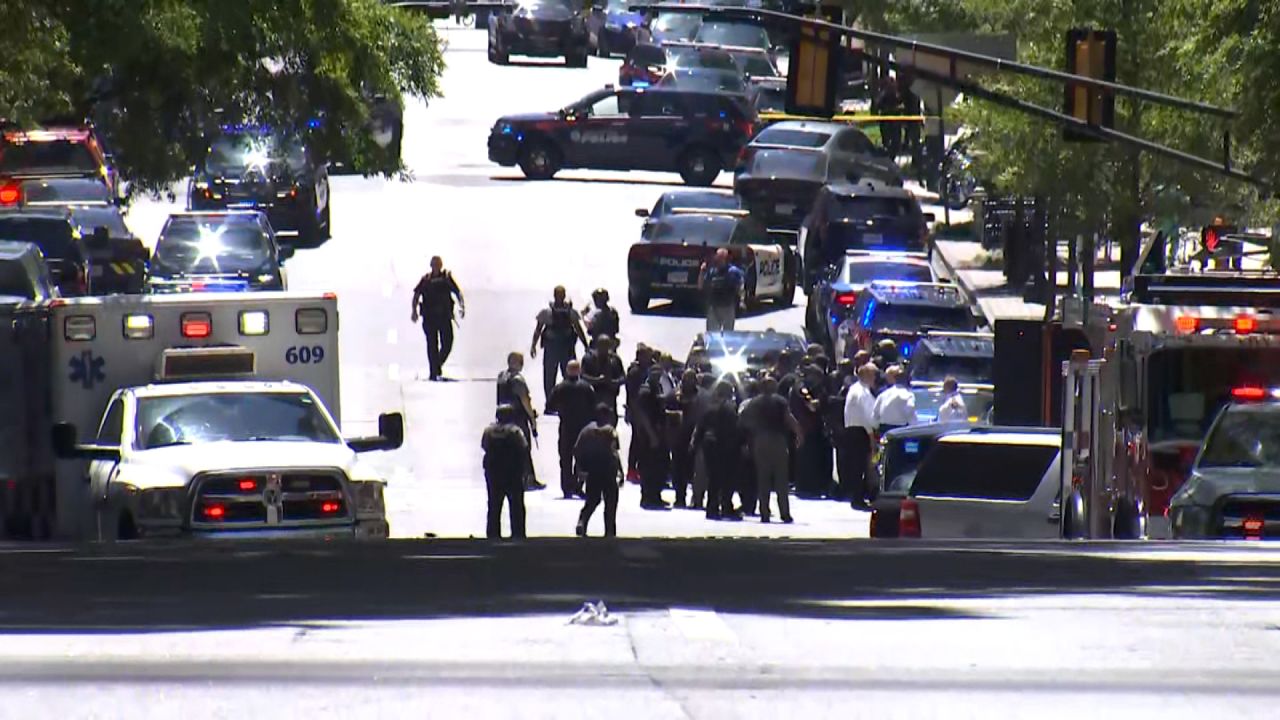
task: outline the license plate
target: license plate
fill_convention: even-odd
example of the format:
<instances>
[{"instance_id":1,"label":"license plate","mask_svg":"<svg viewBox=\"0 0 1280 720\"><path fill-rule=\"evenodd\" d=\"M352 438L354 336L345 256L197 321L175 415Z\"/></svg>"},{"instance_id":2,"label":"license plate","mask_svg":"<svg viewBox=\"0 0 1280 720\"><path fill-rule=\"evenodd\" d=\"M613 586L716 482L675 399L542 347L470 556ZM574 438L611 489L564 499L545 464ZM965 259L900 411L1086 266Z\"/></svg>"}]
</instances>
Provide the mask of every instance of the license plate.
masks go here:
<instances>
[{"instance_id":1,"label":"license plate","mask_svg":"<svg viewBox=\"0 0 1280 720\"><path fill-rule=\"evenodd\" d=\"M863 235L863 240L866 245L878 245L883 243L883 238L881 234L873 234L869 233Z\"/></svg>"},{"instance_id":2,"label":"license plate","mask_svg":"<svg viewBox=\"0 0 1280 720\"><path fill-rule=\"evenodd\" d=\"M776 211L778 214L789 215L794 213L797 205L789 203L780 203L775 206Z\"/></svg>"},{"instance_id":3,"label":"license plate","mask_svg":"<svg viewBox=\"0 0 1280 720\"><path fill-rule=\"evenodd\" d=\"M667 276L667 282L674 284L687 284L689 281L689 271L679 271L677 272L669 272Z\"/></svg>"}]
</instances>

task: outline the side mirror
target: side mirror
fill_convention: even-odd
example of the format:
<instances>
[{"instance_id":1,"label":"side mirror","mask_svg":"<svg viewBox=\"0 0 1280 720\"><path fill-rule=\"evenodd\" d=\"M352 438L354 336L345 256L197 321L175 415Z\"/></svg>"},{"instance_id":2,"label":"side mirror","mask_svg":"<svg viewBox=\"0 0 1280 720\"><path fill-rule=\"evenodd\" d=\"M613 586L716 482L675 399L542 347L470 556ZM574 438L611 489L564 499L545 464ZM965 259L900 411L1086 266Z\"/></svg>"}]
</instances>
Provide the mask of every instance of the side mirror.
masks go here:
<instances>
[{"instance_id":1,"label":"side mirror","mask_svg":"<svg viewBox=\"0 0 1280 720\"><path fill-rule=\"evenodd\" d=\"M283 261L290 259L295 255L296 249L293 247L288 245L279 247L278 255L279 259Z\"/></svg>"},{"instance_id":2,"label":"side mirror","mask_svg":"<svg viewBox=\"0 0 1280 720\"><path fill-rule=\"evenodd\" d=\"M347 445L353 450L358 453L380 450L394 450L399 448L403 445L404 431L403 415L399 413L386 413L379 416L378 421L378 435L373 437L347 439Z\"/></svg>"},{"instance_id":3,"label":"side mirror","mask_svg":"<svg viewBox=\"0 0 1280 720\"><path fill-rule=\"evenodd\" d=\"M649 210L646 208L637 208L635 211L635 216L639 218L646 218L650 217Z\"/></svg>"},{"instance_id":4,"label":"side mirror","mask_svg":"<svg viewBox=\"0 0 1280 720\"><path fill-rule=\"evenodd\" d=\"M118 461L120 457L120 448L116 446L89 444L78 444L78 432L74 424L68 423L56 423L52 429L52 440L55 453L61 459L112 460Z\"/></svg>"}]
</instances>

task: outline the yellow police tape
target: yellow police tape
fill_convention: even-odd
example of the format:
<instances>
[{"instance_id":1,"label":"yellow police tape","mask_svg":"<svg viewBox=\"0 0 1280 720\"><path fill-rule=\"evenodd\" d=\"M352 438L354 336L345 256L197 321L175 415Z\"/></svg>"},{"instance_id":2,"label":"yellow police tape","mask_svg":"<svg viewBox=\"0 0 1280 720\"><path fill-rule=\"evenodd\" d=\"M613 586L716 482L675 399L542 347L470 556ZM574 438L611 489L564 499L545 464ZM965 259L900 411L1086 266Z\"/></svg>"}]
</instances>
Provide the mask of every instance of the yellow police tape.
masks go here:
<instances>
[{"instance_id":1,"label":"yellow police tape","mask_svg":"<svg viewBox=\"0 0 1280 720\"><path fill-rule=\"evenodd\" d=\"M821 121L851 123L860 124L886 122L925 123L931 116L917 115L882 115L860 114L838 114L829 118L814 116L793 115L791 114L765 111L757 114L760 120L765 121L797 120L804 121Z\"/></svg>"}]
</instances>

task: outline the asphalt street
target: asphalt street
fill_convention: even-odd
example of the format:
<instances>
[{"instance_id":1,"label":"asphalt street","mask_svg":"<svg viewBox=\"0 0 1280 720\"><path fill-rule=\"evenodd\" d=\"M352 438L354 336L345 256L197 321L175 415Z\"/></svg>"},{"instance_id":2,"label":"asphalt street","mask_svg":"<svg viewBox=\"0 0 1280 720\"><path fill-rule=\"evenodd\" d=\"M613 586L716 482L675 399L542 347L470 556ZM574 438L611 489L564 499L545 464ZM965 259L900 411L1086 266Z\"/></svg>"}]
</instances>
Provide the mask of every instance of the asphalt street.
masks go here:
<instances>
[{"instance_id":1,"label":"asphalt street","mask_svg":"<svg viewBox=\"0 0 1280 720\"><path fill-rule=\"evenodd\" d=\"M341 316L342 412L349 433L372 430L378 412L403 410L407 423L406 448L377 459L390 479L388 502L392 534L397 537L465 537L483 534L485 503L479 437L495 408L495 379L510 350L528 353L536 312L550 302L553 286L564 285L576 306L583 307L595 287L608 287L622 316L622 356L628 362L641 341L683 359L705 319L677 314L656 302L652 314L633 316L626 305L626 252L639 235L638 207L650 208L662 191L683 186L677 174L565 171L551 181L527 182L517 168L502 168L487 161L487 132L502 114L558 109L616 79L620 59L592 58L587 69L568 69L552 61L518 61L506 68L487 63L483 31L446 29L448 68L442 80L442 96L428 105L408 98L403 154L410 178L389 180L337 175L331 180L333 238L318 249L303 249L287 265L291 290L337 291ZM638 488L630 485L623 493L618 531L624 536L762 535L800 537L866 537L869 518L841 503L796 501L794 526L712 523L695 511L649 512L640 510ZM412 291L432 255L441 255L463 288L468 306L445 374L458 382L429 383L423 333L409 318ZM530 535L570 536L582 502L563 500L557 486L556 418L543 417L535 462L539 477L552 486L546 491L528 494ZM130 209L129 224L144 240L154 241L168 212L183 209L179 204L143 200ZM741 328L801 333L803 295L793 309L764 311L739 323ZM526 373L539 411L544 401L540 359L526 359ZM725 172L716 185L731 189L731 176Z\"/></svg>"}]
</instances>

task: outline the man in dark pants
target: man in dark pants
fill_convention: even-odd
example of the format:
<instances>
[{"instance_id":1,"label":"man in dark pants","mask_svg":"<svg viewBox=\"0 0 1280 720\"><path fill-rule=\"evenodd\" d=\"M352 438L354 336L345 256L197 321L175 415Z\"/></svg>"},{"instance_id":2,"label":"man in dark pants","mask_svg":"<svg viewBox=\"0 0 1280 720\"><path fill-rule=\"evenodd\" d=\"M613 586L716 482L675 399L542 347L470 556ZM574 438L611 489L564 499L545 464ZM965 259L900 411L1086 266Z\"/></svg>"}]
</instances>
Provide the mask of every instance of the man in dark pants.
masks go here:
<instances>
[{"instance_id":1,"label":"man in dark pants","mask_svg":"<svg viewBox=\"0 0 1280 720\"><path fill-rule=\"evenodd\" d=\"M706 332L732 331L735 326L737 309L745 279L743 271L731 262L730 255L727 249L719 248L710 263L704 263L699 273L698 288L704 295L706 310Z\"/></svg>"},{"instance_id":2,"label":"man in dark pants","mask_svg":"<svg viewBox=\"0 0 1280 720\"><path fill-rule=\"evenodd\" d=\"M748 432L751 455L755 472L754 481L758 483L759 514L762 523L768 523L770 518L770 495L775 493L781 518L784 523L793 522L789 502L789 456L793 436L796 443L803 443L802 431L790 410L788 400L777 395L777 380L766 376L760 383L760 394L744 405L740 414L743 429Z\"/></svg>"},{"instance_id":3,"label":"man in dark pants","mask_svg":"<svg viewBox=\"0 0 1280 720\"><path fill-rule=\"evenodd\" d=\"M638 475L638 460L640 456L643 434L637 430L637 421L634 416L637 412L639 392L647 381L649 370L655 364L654 351L642 343L637 345L635 359L627 368L625 376L625 420L633 427L628 453L627 464L628 478L634 480Z\"/></svg>"},{"instance_id":4,"label":"man in dark pants","mask_svg":"<svg viewBox=\"0 0 1280 720\"><path fill-rule=\"evenodd\" d=\"M528 448L524 433L518 425L515 408L509 405L502 405L496 411L496 421L483 432L481 445L485 454L483 463L488 495L488 506L486 536L490 539L499 539L501 535L500 519L503 503L509 503L511 538L525 538L524 478Z\"/></svg>"},{"instance_id":5,"label":"man in dark pants","mask_svg":"<svg viewBox=\"0 0 1280 720\"><path fill-rule=\"evenodd\" d=\"M829 492L832 482L832 453L823 422L827 392L825 385L826 376L817 365L809 365L804 368L801 382L793 388L790 399L791 410L803 431L804 441L798 452L798 475L795 480L798 496L808 498L822 498Z\"/></svg>"},{"instance_id":6,"label":"man in dark pants","mask_svg":"<svg viewBox=\"0 0 1280 720\"><path fill-rule=\"evenodd\" d=\"M523 355L518 352L510 352L507 358L507 369L500 373L497 379L497 406L508 405L513 408L516 414L515 422L525 435L527 456L525 479L526 489L541 490L547 486L537 480L531 456L531 445L537 437L537 413L533 408L529 390L522 372L524 361Z\"/></svg>"},{"instance_id":7,"label":"man in dark pants","mask_svg":"<svg viewBox=\"0 0 1280 720\"><path fill-rule=\"evenodd\" d=\"M612 336L602 335L594 340L592 349L584 358L581 364L582 376L595 390L597 403L611 407L613 414L613 425L617 425L617 400L627 372L615 351L616 342Z\"/></svg>"},{"instance_id":8,"label":"man in dark pants","mask_svg":"<svg viewBox=\"0 0 1280 720\"><path fill-rule=\"evenodd\" d=\"M641 483L641 508L649 510L667 510L670 506L662 499L662 491L665 486L670 466L670 455L665 432L667 400L662 391L661 382L661 368L652 365L649 369L647 382L638 392L636 410L633 414L633 431L641 437L634 445L639 452L638 465Z\"/></svg>"},{"instance_id":9,"label":"man in dark pants","mask_svg":"<svg viewBox=\"0 0 1280 720\"><path fill-rule=\"evenodd\" d=\"M619 492L623 482L623 473L619 455L620 443L614 426L617 414L606 405L602 404L596 407L595 421L587 425L578 436L574 448L575 470L586 477L586 501L580 514L576 530L578 536L585 537L590 519L598 505L603 501L605 508L605 537L615 537L617 533L616 520Z\"/></svg>"},{"instance_id":10,"label":"man in dark pants","mask_svg":"<svg viewBox=\"0 0 1280 720\"><path fill-rule=\"evenodd\" d=\"M706 518L716 520L741 520L742 516L735 511L732 498L735 478L739 471L741 454L741 440L739 430L739 416L732 385L721 381L714 389L714 403L701 419L695 432L693 444L703 452L708 478L706 505Z\"/></svg>"},{"instance_id":11,"label":"man in dark pants","mask_svg":"<svg viewBox=\"0 0 1280 720\"><path fill-rule=\"evenodd\" d=\"M441 256L433 256L430 261L430 272L422 277L415 288L412 303L412 321L417 322L421 316L422 326L426 339L431 381L443 380L443 366L451 352L453 342L454 300L456 296L460 316L465 318L465 303L461 290L449 271L444 270Z\"/></svg>"},{"instance_id":12,"label":"man in dark pants","mask_svg":"<svg viewBox=\"0 0 1280 720\"><path fill-rule=\"evenodd\" d=\"M828 384L829 394L824 421L827 431L835 450L837 484L831 495L834 499L846 501L850 500L848 489L851 485L853 479L851 433L845 426L843 411L847 394L853 383L857 381L852 360L843 359L838 362L837 369L830 375Z\"/></svg>"},{"instance_id":13,"label":"man in dark pants","mask_svg":"<svg viewBox=\"0 0 1280 720\"><path fill-rule=\"evenodd\" d=\"M582 379L580 363L572 359L566 366L566 378L554 388L548 400L548 408L559 416L558 448L559 452L562 491L566 499L576 496L584 496L583 489L573 469L574 448L579 435L595 416L597 402L594 390L589 383Z\"/></svg>"},{"instance_id":14,"label":"man in dark pants","mask_svg":"<svg viewBox=\"0 0 1280 720\"><path fill-rule=\"evenodd\" d=\"M566 299L566 290L562 285L553 289L553 302L537 314L535 329L531 344L530 358L537 358L537 346L541 345L544 351L543 364L544 397L549 397L557 382L557 373L564 373L568 362L576 357L576 343L581 342L585 348L588 344L579 313Z\"/></svg>"},{"instance_id":15,"label":"man in dark pants","mask_svg":"<svg viewBox=\"0 0 1280 720\"><path fill-rule=\"evenodd\" d=\"M695 455L691 447L692 437L700 414L698 409L700 392L697 373L692 368L687 368L682 375L680 385L676 392L675 403L679 409L679 424L672 446L672 478L676 496L674 507L679 508L687 507L688 490L693 481L695 470Z\"/></svg>"}]
</instances>

